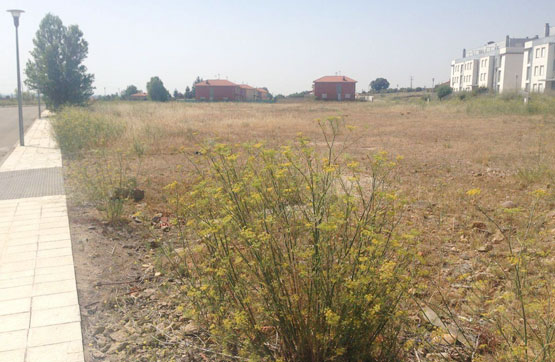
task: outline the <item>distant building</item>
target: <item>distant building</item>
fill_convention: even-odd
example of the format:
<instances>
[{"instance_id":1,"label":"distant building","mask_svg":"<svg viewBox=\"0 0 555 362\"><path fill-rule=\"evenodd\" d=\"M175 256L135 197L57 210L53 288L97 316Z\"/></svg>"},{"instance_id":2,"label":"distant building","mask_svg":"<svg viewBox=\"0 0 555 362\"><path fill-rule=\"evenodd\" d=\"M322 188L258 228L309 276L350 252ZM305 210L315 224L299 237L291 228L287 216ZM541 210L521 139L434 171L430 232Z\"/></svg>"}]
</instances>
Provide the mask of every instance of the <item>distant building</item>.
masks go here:
<instances>
[{"instance_id":1,"label":"distant building","mask_svg":"<svg viewBox=\"0 0 555 362\"><path fill-rule=\"evenodd\" d=\"M512 91L516 91L520 88L520 84L522 77L522 66L524 47L525 42L530 38L510 38L508 35L504 41L493 42L489 42L482 47L470 50L463 50L462 57L452 61L451 66L451 80L450 85L455 92L466 91L471 91L480 87L488 88L497 92Z\"/></svg>"},{"instance_id":2,"label":"distant building","mask_svg":"<svg viewBox=\"0 0 555 362\"><path fill-rule=\"evenodd\" d=\"M227 80L215 79L210 80L206 80L195 84L195 97L197 101L252 101L269 99L269 94L267 90L260 88L255 88L245 84L236 84Z\"/></svg>"},{"instance_id":3,"label":"distant building","mask_svg":"<svg viewBox=\"0 0 555 362\"><path fill-rule=\"evenodd\" d=\"M254 101L256 97L257 91L255 88L250 86L246 84L241 84L240 87L240 92L241 100L246 101Z\"/></svg>"},{"instance_id":4,"label":"distant building","mask_svg":"<svg viewBox=\"0 0 555 362\"><path fill-rule=\"evenodd\" d=\"M269 93L266 89L262 88L256 88L256 92L255 99L261 101L269 100Z\"/></svg>"},{"instance_id":5,"label":"distant building","mask_svg":"<svg viewBox=\"0 0 555 362\"><path fill-rule=\"evenodd\" d=\"M348 100L355 100L356 88L356 81L346 76L324 76L314 81L313 87L315 98L321 100L335 100L339 101Z\"/></svg>"},{"instance_id":6,"label":"distant building","mask_svg":"<svg viewBox=\"0 0 555 362\"><path fill-rule=\"evenodd\" d=\"M195 98L199 101L236 101L241 99L240 86L227 80L214 79L212 80L206 80L195 84Z\"/></svg>"},{"instance_id":7,"label":"distant building","mask_svg":"<svg viewBox=\"0 0 555 362\"><path fill-rule=\"evenodd\" d=\"M470 50L464 50L461 58L453 60L451 64L450 85L455 92L468 91L481 87L487 88L498 93L509 91L540 92L539 93L555 91L555 28L546 23L543 37L510 38L508 35L504 41L494 42L489 42L482 47Z\"/></svg>"},{"instance_id":8,"label":"distant building","mask_svg":"<svg viewBox=\"0 0 555 362\"><path fill-rule=\"evenodd\" d=\"M148 98L148 94L144 92L140 92L138 93L132 94L129 99L132 100L147 100Z\"/></svg>"},{"instance_id":9,"label":"distant building","mask_svg":"<svg viewBox=\"0 0 555 362\"><path fill-rule=\"evenodd\" d=\"M521 89L525 91L534 93L555 92L555 27L551 27L550 24L545 24L544 37L527 41L524 46L523 63L522 72L523 76L521 85Z\"/></svg>"}]
</instances>

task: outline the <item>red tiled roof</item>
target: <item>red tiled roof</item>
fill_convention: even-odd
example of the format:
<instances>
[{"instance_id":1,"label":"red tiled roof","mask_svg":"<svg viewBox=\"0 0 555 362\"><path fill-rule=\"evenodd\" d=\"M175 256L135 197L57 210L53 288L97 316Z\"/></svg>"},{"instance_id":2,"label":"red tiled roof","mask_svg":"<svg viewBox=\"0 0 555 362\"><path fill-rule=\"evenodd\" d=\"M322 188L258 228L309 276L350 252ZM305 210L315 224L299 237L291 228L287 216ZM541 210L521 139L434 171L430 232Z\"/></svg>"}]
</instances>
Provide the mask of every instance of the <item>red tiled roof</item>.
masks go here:
<instances>
[{"instance_id":1,"label":"red tiled roof","mask_svg":"<svg viewBox=\"0 0 555 362\"><path fill-rule=\"evenodd\" d=\"M148 94L144 92L140 92L138 93L132 94L131 97L147 97L148 95Z\"/></svg>"},{"instance_id":2,"label":"red tiled roof","mask_svg":"<svg viewBox=\"0 0 555 362\"><path fill-rule=\"evenodd\" d=\"M254 88L249 85L245 84L241 84L240 87L240 88L247 89L256 89Z\"/></svg>"},{"instance_id":3,"label":"red tiled roof","mask_svg":"<svg viewBox=\"0 0 555 362\"><path fill-rule=\"evenodd\" d=\"M352 82L356 83L357 81L348 77L344 76L325 76L315 80L314 83L320 82L331 83L352 83Z\"/></svg>"},{"instance_id":4,"label":"red tiled roof","mask_svg":"<svg viewBox=\"0 0 555 362\"><path fill-rule=\"evenodd\" d=\"M236 86L236 84L227 80L218 79L215 79L211 80L206 80L195 84L195 86Z\"/></svg>"},{"instance_id":5,"label":"red tiled roof","mask_svg":"<svg viewBox=\"0 0 555 362\"><path fill-rule=\"evenodd\" d=\"M261 88L256 88L257 91L260 92L264 93L268 93L269 92L265 89Z\"/></svg>"}]
</instances>

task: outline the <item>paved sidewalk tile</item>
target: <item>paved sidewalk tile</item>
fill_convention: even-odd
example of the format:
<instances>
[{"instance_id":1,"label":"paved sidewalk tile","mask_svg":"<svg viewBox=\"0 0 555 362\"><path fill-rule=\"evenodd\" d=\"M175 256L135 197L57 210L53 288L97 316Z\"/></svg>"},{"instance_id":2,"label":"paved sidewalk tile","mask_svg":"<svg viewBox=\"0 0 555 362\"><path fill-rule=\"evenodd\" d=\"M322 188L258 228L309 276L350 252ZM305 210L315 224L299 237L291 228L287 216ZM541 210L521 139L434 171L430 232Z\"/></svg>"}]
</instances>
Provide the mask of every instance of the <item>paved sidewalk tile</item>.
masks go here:
<instances>
[{"instance_id":1,"label":"paved sidewalk tile","mask_svg":"<svg viewBox=\"0 0 555 362\"><path fill-rule=\"evenodd\" d=\"M0 265L0 362L71 361L84 362L81 330L80 313L76 284L70 231L61 170L61 154L52 138L48 121L38 119L26 134L27 146L17 147L0 167ZM49 175L57 180L45 178L40 175Z\"/></svg>"}]
</instances>

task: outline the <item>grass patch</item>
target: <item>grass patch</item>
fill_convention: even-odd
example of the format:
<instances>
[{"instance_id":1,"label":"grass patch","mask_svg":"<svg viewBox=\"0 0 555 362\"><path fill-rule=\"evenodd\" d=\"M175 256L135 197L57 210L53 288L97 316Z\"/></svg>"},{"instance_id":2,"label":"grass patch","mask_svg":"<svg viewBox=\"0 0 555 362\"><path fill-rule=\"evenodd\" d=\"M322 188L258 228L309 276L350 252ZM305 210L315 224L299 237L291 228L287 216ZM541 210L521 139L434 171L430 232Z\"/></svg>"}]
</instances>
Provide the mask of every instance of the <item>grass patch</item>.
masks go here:
<instances>
[{"instance_id":1,"label":"grass patch","mask_svg":"<svg viewBox=\"0 0 555 362\"><path fill-rule=\"evenodd\" d=\"M95 148L104 147L109 143L121 136L124 130L124 124L113 119L110 119L100 114L92 112L84 108L74 107L66 107L54 116L51 123L53 128L55 137L61 150L66 156L73 157L80 154L84 150L90 150Z\"/></svg>"}]
</instances>

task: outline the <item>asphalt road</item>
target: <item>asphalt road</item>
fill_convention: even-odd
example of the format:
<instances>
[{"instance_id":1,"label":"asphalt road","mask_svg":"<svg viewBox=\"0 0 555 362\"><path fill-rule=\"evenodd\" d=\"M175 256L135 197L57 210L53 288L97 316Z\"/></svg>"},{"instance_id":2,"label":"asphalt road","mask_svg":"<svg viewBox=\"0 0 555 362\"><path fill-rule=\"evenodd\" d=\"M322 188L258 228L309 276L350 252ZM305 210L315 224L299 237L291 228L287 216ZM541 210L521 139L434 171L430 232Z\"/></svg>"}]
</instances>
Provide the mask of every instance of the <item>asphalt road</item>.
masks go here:
<instances>
[{"instance_id":1,"label":"asphalt road","mask_svg":"<svg viewBox=\"0 0 555 362\"><path fill-rule=\"evenodd\" d=\"M18 118L18 107L0 107L0 166L7 155L19 141ZM24 106L23 109L24 126L26 130L32 123L36 119L38 114L38 110L36 106Z\"/></svg>"}]
</instances>

